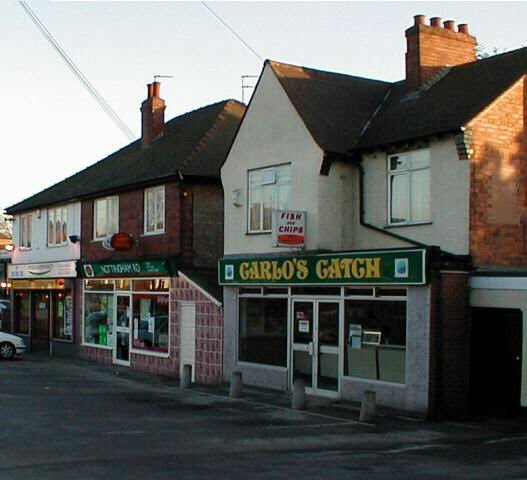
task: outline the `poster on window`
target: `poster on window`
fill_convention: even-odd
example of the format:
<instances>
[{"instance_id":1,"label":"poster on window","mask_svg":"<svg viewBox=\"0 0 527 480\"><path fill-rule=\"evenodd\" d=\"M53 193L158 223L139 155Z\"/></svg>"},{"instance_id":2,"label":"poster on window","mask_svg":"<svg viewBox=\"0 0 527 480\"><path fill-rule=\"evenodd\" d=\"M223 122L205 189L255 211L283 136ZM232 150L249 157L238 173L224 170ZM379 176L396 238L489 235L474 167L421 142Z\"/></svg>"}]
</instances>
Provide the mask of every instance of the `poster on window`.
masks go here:
<instances>
[{"instance_id":1,"label":"poster on window","mask_svg":"<svg viewBox=\"0 0 527 480\"><path fill-rule=\"evenodd\" d=\"M362 325L358 324L349 324L349 334L348 343L351 348L358 349L362 348Z\"/></svg>"},{"instance_id":2,"label":"poster on window","mask_svg":"<svg viewBox=\"0 0 527 480\"><path fill-rule=\"evenodd\" d=\"M305 248L306 218L306 211L301 211L273 210L272 221L272 241L273 247L282 247Z\"/></svg>"},{"instance_id":3,"label":"poster on window","mask_svg":"<svg viewBox=\"0 0 527 480\"><path fill-rule=\"evenodd\" d=\"M72 297L70 296L66 296L65 299L65 316L64 335L67 336L71 336L72 334L73 316L72 301Z\"/></svg>"}]
</instances>

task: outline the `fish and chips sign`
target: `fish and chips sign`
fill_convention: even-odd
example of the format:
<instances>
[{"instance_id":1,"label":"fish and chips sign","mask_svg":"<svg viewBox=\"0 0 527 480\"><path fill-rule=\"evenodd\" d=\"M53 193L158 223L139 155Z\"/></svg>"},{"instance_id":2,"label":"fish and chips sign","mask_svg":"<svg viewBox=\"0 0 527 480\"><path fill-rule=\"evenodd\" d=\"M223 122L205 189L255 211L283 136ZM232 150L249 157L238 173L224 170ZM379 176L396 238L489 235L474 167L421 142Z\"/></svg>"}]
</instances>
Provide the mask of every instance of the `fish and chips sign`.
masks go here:
<instances>
[{"instance_id":1,"label":"fish and chips sign","mask_svg":"<svg viewBox=\"0 0 527 480\"><path fill-rule=\"evenodd\" d=\"M326 285L330 284L339 285L388 285L392 284L407 285L418 285L426 283L425 266L425 249L419 250L408 250L328 254L307 256L284 256L269 258L224 259L220 261L220 285L245 285L249 284L268 285L282 284L307 285Z\"/></svg>"},{"instance_id":2,"label":"fish and chips sign","mask_svg":"<svg viewBox=\"0 0 527 480\"><path fill-rule=\"evenodd\" d=\"M282 247L305 248L306 218L306 211L295 211L273 210L272 227L272 241L273 247Z\"/></svg>"}]
</instances>

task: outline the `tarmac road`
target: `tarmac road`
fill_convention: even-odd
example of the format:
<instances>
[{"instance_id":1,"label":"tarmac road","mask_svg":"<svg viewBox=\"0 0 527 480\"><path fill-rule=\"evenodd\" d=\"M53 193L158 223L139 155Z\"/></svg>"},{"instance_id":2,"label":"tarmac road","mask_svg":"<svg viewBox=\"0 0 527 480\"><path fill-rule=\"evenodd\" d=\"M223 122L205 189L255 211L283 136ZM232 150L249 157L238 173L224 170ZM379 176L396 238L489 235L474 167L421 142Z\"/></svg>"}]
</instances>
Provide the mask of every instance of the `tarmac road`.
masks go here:
<instances>
[{"instance_id":1,"label":"tarmac road","mask_svg":"<svg viewBox=\"0 0 527 480\"><path fill-rule=\"evenodd\" d=\"M358 423L358 410L351 404L311 400L306 411L292 411L286 394L245 388L242 400L229 399L225 388L195 387L190 390L179 390L177 382L132 372L125 368L95 365L88 362L57 360L27 355L22 359L0 362L0 420L2 444L0 451L0 480L167 479L388 479L500 479L527 478L527 429L525 423L501 420L455 423L433 423L390 415L380 417L374 424Z\"/></svg>"}]
</instances>

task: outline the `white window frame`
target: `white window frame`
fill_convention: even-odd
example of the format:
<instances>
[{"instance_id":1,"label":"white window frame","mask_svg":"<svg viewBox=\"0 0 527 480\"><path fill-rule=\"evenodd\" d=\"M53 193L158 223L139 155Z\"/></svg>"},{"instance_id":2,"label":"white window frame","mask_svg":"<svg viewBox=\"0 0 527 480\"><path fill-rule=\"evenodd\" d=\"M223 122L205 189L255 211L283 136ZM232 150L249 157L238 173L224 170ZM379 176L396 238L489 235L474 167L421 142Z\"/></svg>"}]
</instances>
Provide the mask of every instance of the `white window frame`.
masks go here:
<instances>
[{"instance_id":1,"label":"white window frame","mask_svg":"<svg viewBox=\"0 0 527 480\"><path fill-rule=\"evenodd\" d=\"M119 231L119 196L109 196L107 197L99 198L94 200L93 207L93 240L104 240L109 234L113 234ZM97 212L98 208L98 204L104 201L106 204L106 218L105 220L106 224L105 233L97 236L97 219L98 217ZM114 199L115 201L115 212L111 212L110 213L110 208ZM113 223L115 228L113 229L109 226ZM116 214L115 215L115 221L112 217L112 213ZM116 231L109 231L114 230Z\"/></svg>"},{"instance_id":2,"label":"white window frame","mask_svg":"<svg viewBox=\"0 0 527 480\"><path fill-rule=\"evenodd\" d=\"M274 166L248 170L247 181L248 200L247 205L247 233L272 233L272 228L264 230L264 214L263 201L259 204L261 205L259 217L259 228L253 229L251 227L251 208L253 191L251 187L251 175L258 172L262 172L262 182L257 186L262 187L269 185L274 185L274 203L272 207L273 209L277 209L278 196L277 193L279 186L289 186L288 205L288 209L291 201L291 164L283 164ZM289 167L289 180L286 182L277 180L276 168Z\"/></svg>"},{"instance_id":3,"label":"white window frame","mask_svg":"<svg viewBox=\"0 0 527 480\"><path fill-rule=\"evenodd\" d=\"M20 228L19 232L20 238L20 243L19 247L22 249L27 250L31 249L32 243L32 214L25 214L20 216Z\"/></svg>"},{"instance_id":4,"label":"white window frame","mask_svg":"<svg viewBox=\"0 0 527 480\"><path fill-rule=\"evenodd\" d=\"M166 200L165 185L149 188L144 190L144 230L143 228L144 235L150 235L161 234L165 232L165 210ZM149 193L152 193L153 197L153 201L154 229L152 230L148 230L149 220L148 213L149 215L148 201ZM161 212L159 212L158 209L157 195L162 194ZM162 225L160 228L158 225L159 220L162 220Z\"/></svg>"},{"instance_id":5,"label":"white window frame","mask_svg":"<svg viewBox=\"0 0 527 480\"><path fill-rule=\"evenodd\" d=\"M68 234L68 214L66 205L49 209L48 208L47 215L47 243L48 247L53 247L65 245L67 244ZM61 222L60 223L60 231L62 237L62 232L65 228L66 233L63 238L57 241L57 221ZM53 220L53 225L51 231L49 224L51 217Z\"/></svg>"},{"instance_id":6,"label":"white window frame","mask_svg":"<svg viewBox=\"0 0 527 480\"><path fill-rule=\"evenodd\" d=\"M431 183L430 179L431 175L431 162L429 149L421 149L417 150L389 155L387 157L387 222L389 226L416 225L431 222ZM415 221L411 218L412 195L411 178L413 173L427 170L429 171L428 200L429 204L428 209L428 218ZM407 179L406 216L406 221L392 221L392 178L404 175ZM425 166L413 167L410 164L412 156L425 151L428 157L428 165ZM399 170L391 170L391 160L396 157L407 157L407 167Z\"/></svg>"}]
</instances>

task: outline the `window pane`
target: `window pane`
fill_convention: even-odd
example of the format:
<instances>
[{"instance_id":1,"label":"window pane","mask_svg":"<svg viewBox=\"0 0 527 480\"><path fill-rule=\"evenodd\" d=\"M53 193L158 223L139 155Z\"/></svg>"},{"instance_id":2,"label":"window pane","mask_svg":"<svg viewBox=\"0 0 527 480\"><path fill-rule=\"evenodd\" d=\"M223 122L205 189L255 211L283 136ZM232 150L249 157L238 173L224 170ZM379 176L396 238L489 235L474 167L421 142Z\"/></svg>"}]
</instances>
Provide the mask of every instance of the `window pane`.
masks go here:
<instances>
[{"instance_id":1,"label":"window pane","mask_svg":"<svg viewBox=\"0 0 527 480\"><path fill-rule=\"evenodd\" d=\"M408 179L407 174L401 174L401 175L390 176L390 187L391 203L390 222L393 223L404 222L408 221L407 214L408 208L407 204L408 194Z\"/></svg>"},{"instance_id":2,"label":"window pane","mask_svg":"<svg viewBox=\"0 0 527 480\"><path fill-rule=\"evenodd\" d=\"M291 168L290 165L282 165L284 166L277 167L276 170L276 182L279 183L290 183L290 172Z\"/></svg>"},{"instance_id":3,"label":"window pane","mask_svg":"<svg viewBox=\"0 0 527 480\"><path fill-rule=\"evenodd\" d=\"M239 360L248 362L280 366L286 366L287 352L287 299L280 299L240 298L239 310L240 314L239 321Z\"/></svg>"},{"instance_id":4,"label":"window pane","mask_svg":"<svg viewBox=\"0 0 527 480\"><path fill-rule=\"evenodd\" d=\"M168 321L169 299L169 295L159 295L133 294L133 347L136 349L166 353L168 350Z\"/></svg>"},{"instance_id":5,"label":"window pane","mask_svg":"<svg viewBox=\"0 0 527 480\"><path fill-rule=\"evenodd\" d=\"M55 243L55 239L54 220L54 211L49 209L48 214L48 244L52 245L53 244Z\"/></svg>"},{"instance_id":6,"label":"window pane","mask_svg":"<svg viewBox=\"0 0 527 480\"><path fill-rule=\"evenodd\" d=\"M290 202L289 201L290 185L288 184L284 184L286 185L279 185L277 191L277 209L280 210L288 210Z\"/></svg>"},{"instance_id":7,"label":"window pane","mask_svg":"<svg viewBox=\"0 0 527 480\"><path fill-rule=\"evenodd\" d=\"M430 170L428 169L411 172L411 219L413 222L426 221L430 220Z\"/></svg>"},{"instance_id":8,"label":"window pane","mask_svg":"<svg viewBox=\"0 0 527 480\"><path fill-rule=\"evenodd\" d=\"M64 244L67 240L67 225L68 221L67 216L67 208L63 208L62 211L62 241Z\"/></svg>"},{"instance_id":9,"label":"window pane","mask_svg":"<svg viewBox=\"0 0 527 480\"><path fill-rule=\"evenodd\" d=\"M84 339L85 343L97 345L113 345L112 331L113 317L113 294L91 293L84 294Z\"/></svg>"},{"instance_id":10,"label":"window pane","mask_svg":"<svg viewBox=\"0 0 527 480\"><path fill-rule=\"evenodd\" d=\"M170 279L166 278L154 278L156 279L151 279L133 280L133 290L136 291L153 292L168 291L170 286Z\"/></svg>"},{"instance_id":11,"label":"window pane","mask_svg":"<svg viewBox=\"0 0 527 480\"><path fill-rule=\"evenodd\" d=\"M96 215L96 238L100 238L106 235L107 231L106 218L107 220L107 211L106 200L105 199L101 200L97 200L95 205Z\"/></svg>"},{"instance_id":12,"label":"window pane","mask_svg":"<svg viewBox=\"0 0 527 480\"><path fill-rule=\"evenodd\" d=\"M67 340L72 340L72 321L73 317L72 306L72 298L70 291L64 292L53 292L53 312L52 317L53 323L52 327L53 333L53 338Z\"/></svg>"},{"instance_id":13,"label":"window pane","mask_svg":"<svg viewBox=\"0 0 527 480\"><path fill-rule=\"evenodd\" d=\"M152 190L148 190L146 196L146 232L152 232L155 230L154 207L154 193Z\"/></svg>"},{"instance_id":14,"label":"window pane","mask_svg":"<svg viewBox=\"0 0 527 480\"><path fill-rule=\"evenodd\" d=\"M33 216L29 215L27 217L27 230L26 245L29 249L31 247L32 241L32 217Z\"/></svg>"},{"instance_id":15,"label":"window pane","mask_svg":"<svg viewBox=\"0 0 527 480\"><path fill-rule=\"evenodd\" d=\"M56 244L60 244L61 243L62 235L62 223L59 217L57 216L55 223L55 242Z\"/></svg>"},{"instance_id":16,"label":"window pane","mask_svg":"<svg viewBox=\"0 0 527 480\"><path fill-rule=\"evenodd\" d=\"M262 188L254 188L251 192L251 197L250 213L249 211L250 217L249 222L250 226L250 230L260 230L261 226L260 222L260 218L262 205Z\"/></svg>"},{"instance_id":17,"label":"window pane","mask_svg":"<svg viewBox=\"0 0 527 480\"><path fill-rule=\"evenodd\" d=\"M410 160L410 166L412 169L421 168L426 168L430 166L430 156L428 150L418 150L420 151L415 151L411 153Z\"/></svg>"},{"instance_id":18,"label":"window pane","mask_svg":"<svg viewBox=\"0 0 527 480\"><path fill-rule=\"evenodd\" d=\"M346 337L345 358L345 375L401 383L405 383L406 341L406 301L377 301L357 300L345 302L345 333Z\"/></svg>"},{"instance_id":19,"label":"window pane","mask_svg":"<svg viewBox=\"0 0 527 480\"><path fill-rule=\"evenodd\" d=\"M107 221L108 227L108 234L118 233L118 197L109 197L109 206L108 213L109 217Z\"/></svg>"},{"instance_id":20,"label":"window pane","mask_svg":"<svg viewBox=\"0 0 527 480\"><path fill-rule=\"evenodd\" d=\"M254 171L250 171L249 174L249 183L252 187L252 185L258 186L262 184L263 178L262 174L262 170L256 170Z\"/></svg>"},{"instance_id":21,"label":"window pane","mask_svg":"<svg viewBox=\"0 0 527 480\"><path fill-rule=\"evenodd\" d=\"M272 209L275 208L275 195L276 189L275 185L266 185L263 189L263 230L271 230L272 214Z\"/></svg>"},{"instance_id":22,"label":"window pane","mask_svg":"<svg viewBox=\"0 0 527 480\"><path fill-rule=\"evenodd\" d=\"M164 188L160 188L157 192L156 199L156 225L155 227L158 232L164 230L164 201L165 195Z\"/></svg>"}]
</instances>

